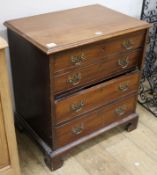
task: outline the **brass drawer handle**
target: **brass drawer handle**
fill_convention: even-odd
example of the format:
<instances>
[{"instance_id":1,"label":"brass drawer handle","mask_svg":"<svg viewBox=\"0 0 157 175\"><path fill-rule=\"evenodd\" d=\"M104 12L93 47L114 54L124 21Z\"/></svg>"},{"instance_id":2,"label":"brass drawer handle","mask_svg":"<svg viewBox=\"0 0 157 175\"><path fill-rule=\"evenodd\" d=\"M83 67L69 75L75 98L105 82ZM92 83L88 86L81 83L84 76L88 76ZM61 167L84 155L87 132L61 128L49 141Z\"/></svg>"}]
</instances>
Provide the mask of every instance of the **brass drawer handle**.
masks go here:
<instances>
[{"instance_id":1,"label":"brass drawer handle","mask_svg":"<svg viewBox=\"0 0 157 175\"><path fill-rule=\"evenodd\" d=\"M127 91L129 87L129 85L128 80L127 82L121 83L119 86L119 90L123 92Z\"/></svg>"},{"instance_id":2,"label":"brass drawer handle","mask_svg":"<svg viewBox=\"0 0 157 175\"><path fill-rule=\"evenodd\" d=\"M133 49L133 42L131 40L127 39L123 41L122 45L126 50L130 50Z\"/></svg>"},{"instance_id":3,"label":"brass drawer handle","mask_svg":"<svg viewBox=\"0 0 157 175\"><path fill-rule=\"evenodd\" d=\"M128 58L129 59L128 55L126 58L122 58L118 60L118 65L122 67L122 68L126 68L128 66L129 62Z\"/></svg>"},{"instance_id":4,"label":"brass drawer handle","mask_svg":"<svg viewBox=\"0 0 157 175\"><path fill-rule=\"evenodd\" d=\"M67 82L75 86L76 85L80 83L81 78L81 74L79 73L75 73L77 74L74 74L68 77L68 78Z\"/></svg>"},{"instance_id":5,"label":"brass drawer handle","mask_svg":"<svg viewBox=\"0 0 157 175\"><path fill-rule=\"evenodd\" d=\"M72 133L76 135L79 135L81 132L82 134L82 132L84 129L84 125L82 124L78 127L72 128Z\"/></svg>"},{"instance_id":6,"label":"brass drawer handle","mask_svg":"<svg viewBox=\"0 0 157 175\"><path fill-rule=\"evenodd\" d=\"M118 116L121 116L125 114L127 109L127 107L125 105L117 108L116 109L115 111Z\"/></svg>"},{"instance_id":7,"label":"brass drawer handle","mask_svg":"<svg viewBox=\"0 0 157 175\"><path fill-rule=\"evenodd\" d=\"M83 52L80 56L72 56L71 59L72 64L74 64L76 66L80 66L82 62L86 60L86 58Z\"/></svg>"},{"instance_id":8,"label":"brass drawer handle","mask_svg":"<svg viewBox=\"0 0 157 175\"><path fill-rule=\"evenodd\" d=\"M85 103L82 99L80 102L76 104L72 104L71 106L71 110L74 112L77 112L81 111L85 104Z\"/></svg>"}]
</instances>

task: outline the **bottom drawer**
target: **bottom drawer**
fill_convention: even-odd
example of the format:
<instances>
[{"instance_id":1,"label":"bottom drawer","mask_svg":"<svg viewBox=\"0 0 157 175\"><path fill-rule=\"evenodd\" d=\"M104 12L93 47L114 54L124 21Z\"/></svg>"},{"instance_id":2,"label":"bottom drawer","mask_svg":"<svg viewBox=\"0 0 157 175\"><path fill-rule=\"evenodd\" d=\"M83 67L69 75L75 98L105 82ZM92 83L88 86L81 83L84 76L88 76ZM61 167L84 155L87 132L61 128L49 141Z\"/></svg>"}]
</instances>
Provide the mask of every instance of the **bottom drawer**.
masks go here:
<instances>
[{"instance_id":1,"label":"bottom drawer","mask_svg":"<svg viewBox=\"0 0 157 175\"><path fill-rule=\"evenodd\" d=\"M135 112L135 110L137 95L133 95L120 100L119 100L114 103L107 105L96 110L88 113L66 124L59 126L55 128L55 142L54 148L58 148L70 143L97 130L121 119Z\"/></svg>"}]
</instances>

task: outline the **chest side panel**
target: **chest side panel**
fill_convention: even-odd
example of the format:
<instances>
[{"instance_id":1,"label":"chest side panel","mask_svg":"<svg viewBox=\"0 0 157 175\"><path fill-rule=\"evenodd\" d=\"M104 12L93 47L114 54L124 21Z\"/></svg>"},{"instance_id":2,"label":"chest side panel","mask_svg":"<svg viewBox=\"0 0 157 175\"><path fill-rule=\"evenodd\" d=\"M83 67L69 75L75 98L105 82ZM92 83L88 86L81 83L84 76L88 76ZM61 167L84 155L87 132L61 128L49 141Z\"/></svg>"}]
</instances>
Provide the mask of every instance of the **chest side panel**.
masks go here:
<instances>
[{"instance_id":1,"label":"chest side panel","mask_svg":"<svg viewBox=\"0 0 157 175\"><path fill-rule=\"evenodd\" d=\"M12 68L13 84L15 100L16 112L25 119L25 120L38 135L50 145L52 144L51 141L52 132L51 131L51 111L50 88L49 84L50 80L49 71L49 60L48 56L21 37L12 31L8 30L9 42L10 47L11 63Z\"/></svg>"}]
</instances>

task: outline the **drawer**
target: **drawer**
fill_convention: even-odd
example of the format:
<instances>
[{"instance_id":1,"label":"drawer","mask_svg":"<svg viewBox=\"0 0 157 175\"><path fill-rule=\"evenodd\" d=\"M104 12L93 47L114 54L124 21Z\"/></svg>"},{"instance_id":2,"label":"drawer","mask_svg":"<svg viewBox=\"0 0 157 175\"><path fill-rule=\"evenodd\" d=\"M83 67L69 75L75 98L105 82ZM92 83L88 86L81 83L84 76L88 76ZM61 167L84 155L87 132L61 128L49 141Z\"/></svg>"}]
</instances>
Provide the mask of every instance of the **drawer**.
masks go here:
<instances>
[{"instance_id":1,"label":"drawer","mask_svg":"<svg viewBox=\"0 0 157 175\"><path fill-rule=\"evenodd\" d=\"M60 123L73 118L83 113L85 113L89 111L112 102L113 101L118 98L121 97L125 96L133 92L137 92L138 88L139 78L139 73L140 72L136 71L129 74L116 78L86 89L72 95L55 101L55 103L56 119L55 117L56 124Z\"/></svg>"},{"instance_id":2,"label":"drawer","mask_svg":"<svg viewBox=\"0 0 157 175\"><path fill-rule=\"evenodd\" d=\"M54 71L56 74L62 72L77 68L94 63L95 62L101 61L101 59L109 55L110 55L122 52L127 52L131 50L136 49L143 46L145 35L145 31L139 31L141 32L137 32L129 34L119 37L117 37L113 39L106 40L100 43L96 43L81 47L65 51L55 54L54 65Z\"/></svg>"},{"instance_id":3,"label":"drawer","mask_svg":"<svg viewBox=\"0 0 157 175\"><path fill-rule=\"evenodd\" d=\"M134 68L138 65L138 61L142 54L141 50L135 50L137 51L130 52L126 54L112 55L114 56L105 57L103 61L101 63L93 64L84 68L85 69L79 69L76 71L67 72L67 73L60 75L54 77L54 90L55 94L59 94L73 89L77 87L79 88L80 87L84 86L89 85L96 82L107 79L108 78L115 75L119 75L121 73L125 72L130 69L133 68Z\"/></svg>"},{"instance_id":4,"label":"drawer","mask_svg":"<svg viewBox=\"0 0 157 175\"><path fill-rule=\"evenodd\" d=\"M135 95L131 95L133 96L128 96L128 97L110 105L103 107L98 110L93 111L86 114L81 117L59 127L55 127L55 135L56 135L55 139L55 143L54 147L56 148L61 147L72 142L77 140L82 137L86 136L91 133L114 122L116 122L122 119L135 112L136 100L137 96Z\"/></svg>"}]
</instances>

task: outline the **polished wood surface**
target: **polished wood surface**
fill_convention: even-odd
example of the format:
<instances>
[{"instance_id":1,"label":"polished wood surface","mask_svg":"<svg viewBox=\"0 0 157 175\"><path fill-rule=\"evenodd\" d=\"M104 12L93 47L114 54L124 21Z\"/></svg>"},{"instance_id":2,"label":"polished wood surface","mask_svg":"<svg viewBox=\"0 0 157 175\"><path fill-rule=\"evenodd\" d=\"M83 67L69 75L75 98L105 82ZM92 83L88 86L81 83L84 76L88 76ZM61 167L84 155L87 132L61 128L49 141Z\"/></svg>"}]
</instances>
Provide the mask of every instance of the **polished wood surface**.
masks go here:
<instances>
[{"instance_id":1,"label":"polished wood surface","mask_svg":"<svg viewBox=\"0 0 157 175\"><path fill-rule=\"evenodd\" d=\"M76 119L69 123L58 127L56 129L56 141L54 147L57 148L65 145L66 144L70 143L73 141L77 140L82 137L89 134L94 131L101 128L113 123L123 119L125 117L135 112L136 99L136 95L132 96L130 96L120 100L119 101L107 106L100 108L80 117L81 118Z\"/></svg>"},{"instance_id":2,"label":"polished wood surface","mask_svg":"<svg viewBox=\"0 0 157 175\"><path fill-rule=\"evenodd\" d=\"M7 67L7 63L5 53L5 49L7 46L6 42L1 38L0 39L0 65L0 175L20 175L20 171L18 157L17 149L15 132L14 127L13 113L11 100L10 89L8 71Z\"/></svg>"},{"instance_id":3,"label":"polished wood surface","mask_svg":"<svg viewBox=\"0 0 157 175\"><path fill-rule=\"evenodd\" d=\"M109 104L116 100L117 99L125 96L133 92L137 92L139 83L139 72L137 71L127 75L116 78L87 89L72 95L70 97L66 97L59 99L55 101L55 105L56 119L55 118L56 124L57 124L73 118L83 113L87 113L88 112L104 105Z\"/></svg>"},{"instance_id":4,"label":"polished wood surface","mask_svg":"<svg viewBox=\"0 0 157 175\"><path fill-rule=\"evenodd\" d=\"M5 23L6 26L28 40L46 53L49 54L85 44L113 37L113 36L117 36L142 29L146 29L149 25L148 23L136 19L120 13L99 5L92 5L90 6L82 7L64 11L60 12L56 12L39 15L16 20L12 20ZM52 47L50 46L53 42Z\"/></svg>"},{"instance_id":5,"label":"polished wood surface","mask_svg":"<svg viewBox=\"0 0 157 175\"><path fill-rule=\"evenodd\" d=\"M17 139L19 147L20 158L22 174L25 175L35 175L37 174L48 175L52 174L55 175L105 175L103 174L111 175L117 174L118 175L148 175L148 171L150 175L157 175L157 170L156 165L157 159L156 155L157 143L156 134L157 136L157 119L150 113L145 109L139 105L137 105L137 113L141 116L139 121L138 128L132 132L128 133L119 127L105 133L85 143L78 146L74 149L67 155L65 159L65 163L63 167L51 173L44 163L43 159L44 157L40 150L34 142L26 135L22 133L17 132Z\"/></svg>"},{"instance_id":6,"label":"polished wood surface","mask_svg":"<svg viewBox=\"0 0 157 175\"><path fill-rule=\"evenodd\" d=\"M116 55L105 57L102 61L102 62L95 63L91 65L86 66L86 67L67 72L63 74L54 76L54 91L57 95L67 91L91 84L92 83L96 83L99 81L110 78L110 77L118 75L128 71L128 70L138 66L138 61L141 57L142 50L138 50L133 52Z\"/></svg>"},{"instance_id":7,"label":"polished wood surface","mask_svg":"<svg viewBox=\"0 0 157 175\"><path fill-rule=\"evenodd\" d=\"M91 44L77 48L68 50L57 53L53 56L55 60L54 61L54 70L55 74L60 74L64 72L76 70L77 68L81 68L85 66L89 66L91 64L95 64L99 62L102 62L106 58L112 55L121 54L121 53L126 54L132 51L133 50L143 47L143 44L145 36L145 32L146 31L142 30L137 32L118 37L114 37L114 38L103 41L93 44ZM130 46L127 47L125 44L126 41L130 42Z\"/></svg>"},{"instance_id":8,"label":"polished wood surface","mask_svg":"<svg viewBox=\"0 0 157 175\"><path fill-rule=\"evenodd\" d=\"M128 132L136 129L138 122L138 115L135 111L139 83L144 55L147 32L149 25L145 22L140 21L98 5L94 5L60 12L47 14L10 21L5 23L8 28L8 32L15 98L17 127L22 128L22 126L39 145L45 153L45 162L51 170L55 170L59 168L63 165L63 158L71 149L84 142L93 138L118 126L123 125ZM46 43L51 41L49 47L54 46L53 49L44 47ZM95 30L96 37L90 37ZM57 38L57 47L53 42ZM77 30L71 31L77 27ZM62 21L58 20L62 17ZM69 32L65 31L69 28ZM82 15L86 12L86 15ZM119 118L116 113L120 116Z\"/></svg>"},{"instance_id":9,"label":"polished wood surface","mask_svg":"<svg viewBox=\"0 0 157 175\"><path fill-rule=\"evenodd\" d=\"M140 31L119 37L118 37L107 40L98 44L94 44L87 46L83 46L79 48L70 50L55 54L52 58L52 67L55 66L52 70L55 75L54 80L54 91L57 95L66 91L69 91L77 87L81 87L95 82L102 79L111 77L113 75L117 75L125 71L138 65L138 61L142 55L142 51L143 45L145 38L146 31ZM107 68L110 67L110 69Z\"/></svg>"}]
</instances>

